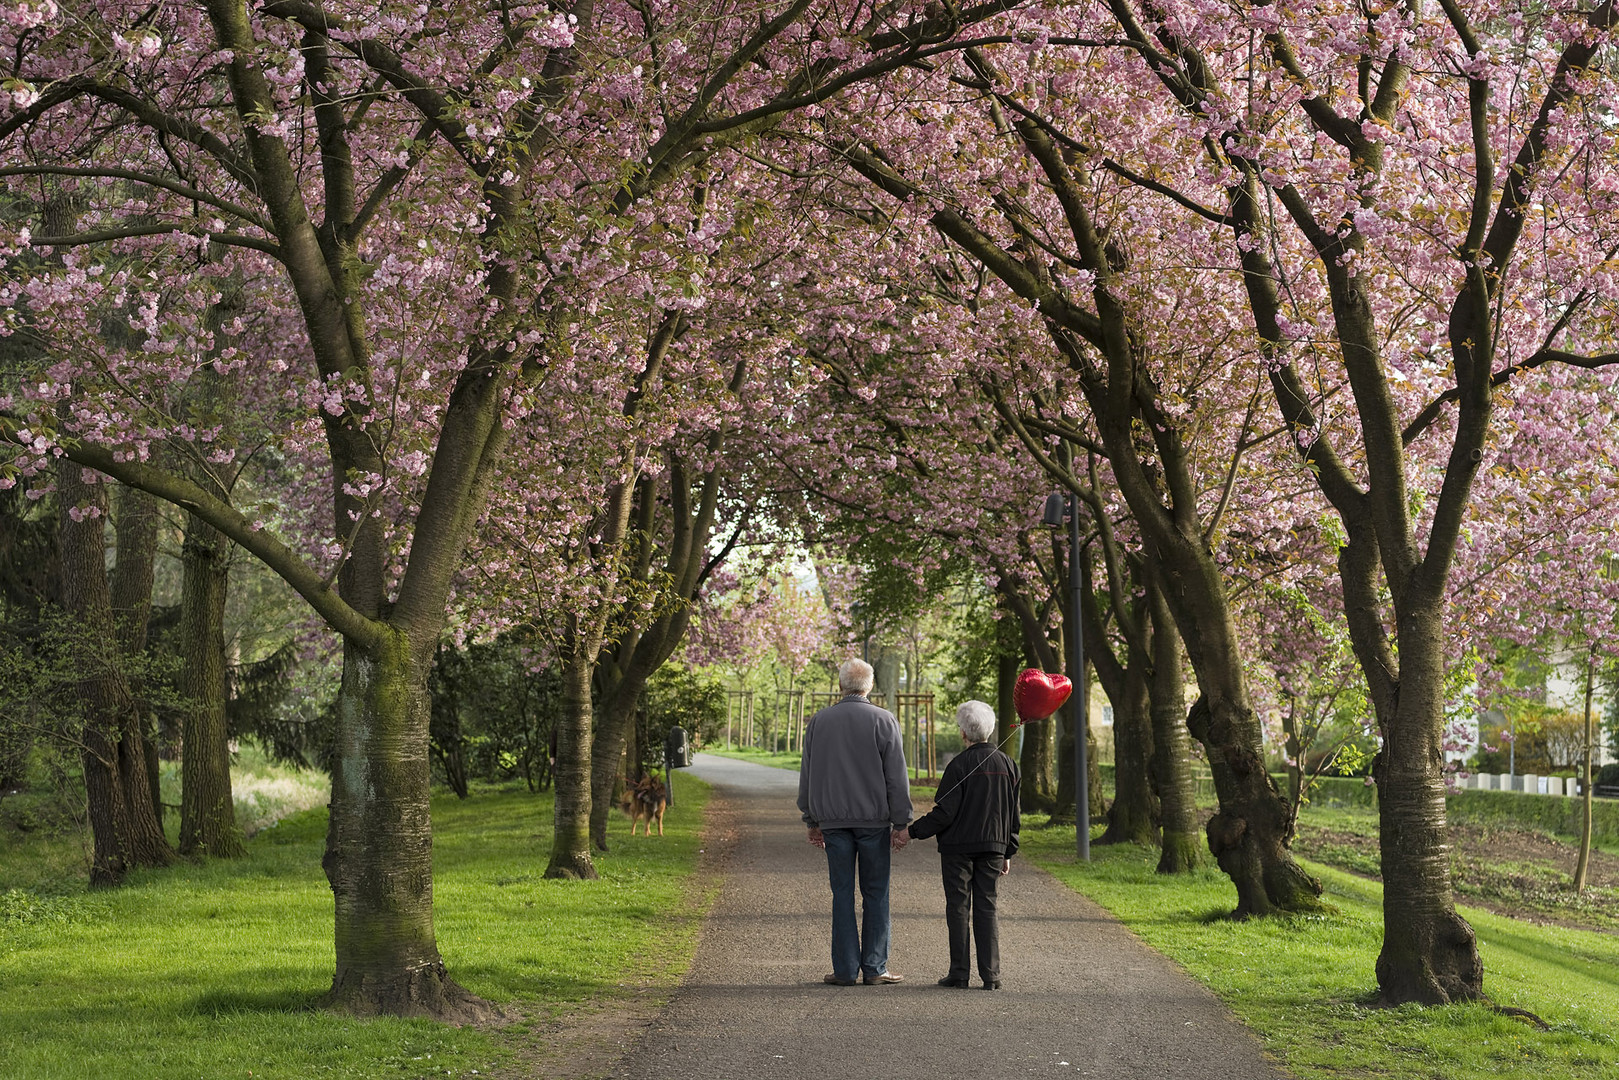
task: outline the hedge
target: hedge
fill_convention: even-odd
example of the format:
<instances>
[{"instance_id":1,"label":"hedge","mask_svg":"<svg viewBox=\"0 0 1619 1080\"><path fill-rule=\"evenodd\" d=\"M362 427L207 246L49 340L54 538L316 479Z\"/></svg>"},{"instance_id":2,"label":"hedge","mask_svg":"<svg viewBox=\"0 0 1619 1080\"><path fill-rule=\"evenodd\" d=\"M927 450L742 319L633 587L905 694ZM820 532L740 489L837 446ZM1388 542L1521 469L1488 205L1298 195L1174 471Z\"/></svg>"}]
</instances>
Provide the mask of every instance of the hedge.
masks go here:
<instances>
[{"instance_id":1,"label":"hedge","mask_svg":"<svg viewBox=\"0 0 1619 1080\"><path fill-rule=\"evenodd\" d=\"M1447 811L1451 820L1483 824L1498 824L1536 829L1546 832L1578 836L1581 830L1582 801L1577 797L1528 794L1519 792L1467 789L1447 796ZM1619 801L1600 798L1593 800L1592 836L1597 842L1608 843L1619 842Z\"/></svg>"},{"instance_id":2,"label":"hedge","mask_svg":"<svg viewBox=\"0 0 1619 1080\"><path fill-rule=\"evenodd\" d=\"M1447 815L1451 821L1486 825L1495 824L1571 836L1580 835L1581 801L1577 797L1531 794L1509 791L1465 789L1446 795ZM1378 790L1360 777L1323 776L1312 785L1307 801L1320 805L1359 807L1376 807ZM1593 837L1598 843L1619 844L1619 800L1598 798L1593 802ZM1194 784L1199 803L1211 804L1215 798L1211 775L1195 771ZM1112 793L1113 765L1101 766L1105 790ZM1288 792L1288 779L1285 773L1272 773L1279 791Z\"/></svg>"}]
</instances>

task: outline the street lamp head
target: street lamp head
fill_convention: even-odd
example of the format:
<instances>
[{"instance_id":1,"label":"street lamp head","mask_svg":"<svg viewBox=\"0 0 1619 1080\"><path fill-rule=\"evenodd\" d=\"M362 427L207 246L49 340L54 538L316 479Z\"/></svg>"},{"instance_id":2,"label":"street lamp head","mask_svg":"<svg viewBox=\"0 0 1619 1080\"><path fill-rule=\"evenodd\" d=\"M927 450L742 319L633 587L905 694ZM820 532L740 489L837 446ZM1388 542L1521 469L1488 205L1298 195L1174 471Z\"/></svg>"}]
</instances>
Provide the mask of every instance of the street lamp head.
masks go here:
<instances>
[{"instance_id":1,"label":"street lamp head","mask_svg":"<svg viewBox=\"0 0 1619 1080\"><path fill-rule=\"evenodd\" d=\"M1059 528L1065 524L1067 507L1067 498L1065 494L1060 492L1053 492L1046 500L1042 522L1043 526Z\"/></svg>"}]
</instances>

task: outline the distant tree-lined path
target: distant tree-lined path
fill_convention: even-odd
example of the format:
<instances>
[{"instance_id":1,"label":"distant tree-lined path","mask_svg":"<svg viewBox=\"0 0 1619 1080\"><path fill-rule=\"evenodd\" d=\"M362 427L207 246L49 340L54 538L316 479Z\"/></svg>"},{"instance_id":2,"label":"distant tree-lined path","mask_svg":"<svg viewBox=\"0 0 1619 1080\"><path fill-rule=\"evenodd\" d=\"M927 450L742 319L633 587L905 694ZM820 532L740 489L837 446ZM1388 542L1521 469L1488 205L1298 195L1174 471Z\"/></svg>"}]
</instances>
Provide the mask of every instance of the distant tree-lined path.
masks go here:
<instances>
[{"instance_id":1,"label":"distant tree-lined path","mask_svg":"<svg viewBox=\"0 0 1619 1080\"><path fill-rule=\"evenodd\" d=\"M1004 991L945 990L934 983L949 967L933 844L920 842L895 856L891 966L908 980L898 986L837 988L820 983L829 966L830 899L822 854L805 843L794 805L796 773L700 754L693 772L714 785L712 811L725 884L704 928L693 968L670 1004L619 1064L614 1076L663 1080L817 1080L830 1074L903 1080L910 1078L1051 1076L1258 1080L1286 1076L1212 995L1140 942L1102 910L1022 859L1001 885Z\"/></svg>"}]
</instances>

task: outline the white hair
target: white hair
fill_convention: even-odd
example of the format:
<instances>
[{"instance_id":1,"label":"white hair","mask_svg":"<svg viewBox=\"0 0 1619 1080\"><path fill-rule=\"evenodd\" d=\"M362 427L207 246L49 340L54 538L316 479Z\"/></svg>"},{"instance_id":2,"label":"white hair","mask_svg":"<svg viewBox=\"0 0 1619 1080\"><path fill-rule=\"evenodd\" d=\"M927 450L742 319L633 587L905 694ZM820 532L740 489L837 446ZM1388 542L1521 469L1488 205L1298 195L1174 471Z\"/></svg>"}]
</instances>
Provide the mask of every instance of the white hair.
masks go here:
<instances>
[{"instance_id":1,"label":"white hair","mask_svg":"<svg viewBox=\"0 0 1619 1080\"><path fill-rule=\"evenodd\" d=\"M995 730L996 718L994 711L988 704L975 700L969 700L959 706L956 712L956 722L965 741L969 744L985 742L991 738Z\"/></svg>"},{"instance_id":2,"label":"white hair","mask_svg":"<svg viewBox=\"0 0 1619 1080\"><path fill-rule=\"evenodd\" d=\"M874 674L872 666L859 658L849 658L838 667L838 678L840 689L847 694L869 695L874 686Z\"/></svg>"}]
</instances>

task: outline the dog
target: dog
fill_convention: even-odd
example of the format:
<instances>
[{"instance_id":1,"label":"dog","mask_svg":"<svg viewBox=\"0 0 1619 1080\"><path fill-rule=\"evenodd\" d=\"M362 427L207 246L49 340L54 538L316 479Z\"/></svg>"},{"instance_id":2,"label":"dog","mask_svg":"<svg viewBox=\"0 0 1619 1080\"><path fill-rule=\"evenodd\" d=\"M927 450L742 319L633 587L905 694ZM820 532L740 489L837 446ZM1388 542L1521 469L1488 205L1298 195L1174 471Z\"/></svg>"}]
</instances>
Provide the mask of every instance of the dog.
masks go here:
<instances>
[{"instance_id":1,"label":"dog","mask_svg":"<svg viewBox=\"0 0 1619 1080\"><path fill-rule=\"evenodd\" d=\"M646 836L650 837L653 820L657 823L659 837L663 836L663 818L667 803L667 790L664 784L653 775L649 774L639 781L626 780L621 807L632 820L631 836L636 835L636 828L642 818L646 819Z\"/></svg>"}]
</instances>

